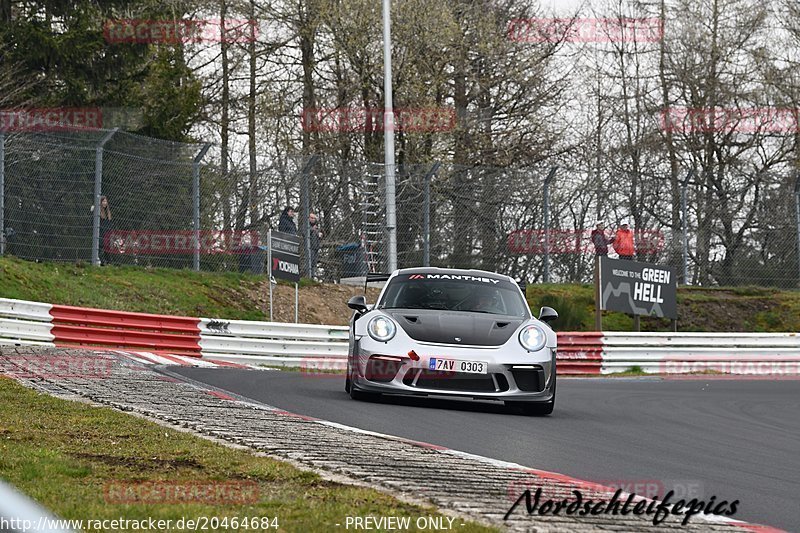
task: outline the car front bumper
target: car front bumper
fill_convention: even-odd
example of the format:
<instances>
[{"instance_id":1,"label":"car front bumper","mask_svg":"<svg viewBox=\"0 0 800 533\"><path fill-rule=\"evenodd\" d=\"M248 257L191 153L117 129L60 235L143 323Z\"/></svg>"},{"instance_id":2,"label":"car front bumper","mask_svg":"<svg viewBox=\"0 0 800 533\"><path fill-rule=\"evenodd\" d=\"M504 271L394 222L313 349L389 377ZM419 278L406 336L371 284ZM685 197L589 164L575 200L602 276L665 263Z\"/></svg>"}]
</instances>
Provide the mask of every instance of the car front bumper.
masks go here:
<instances>
[{"instance_id":1,"label":"car front bumper","mask_svg":"<svg viewBox=\"0 0 800 533\"><path fill-rule=\"evenodd\" d=\"M414 341L403 344L378 342L368 337L363 337L354 343L349 359L351 386L358 391L386 394L441 396L487 400L545 402L551 401L554 395L556 348L546 347L536 352L527 352L522 348L509 347L508 343L497 347L473 347L422 343ZM433 372L429 370L430 358L443 358L467 361L481 361L487 363L487 374L471 374L455 372ZM408 354L413 351L420 358L416 361Z\"/></svg>"}]
</instances>

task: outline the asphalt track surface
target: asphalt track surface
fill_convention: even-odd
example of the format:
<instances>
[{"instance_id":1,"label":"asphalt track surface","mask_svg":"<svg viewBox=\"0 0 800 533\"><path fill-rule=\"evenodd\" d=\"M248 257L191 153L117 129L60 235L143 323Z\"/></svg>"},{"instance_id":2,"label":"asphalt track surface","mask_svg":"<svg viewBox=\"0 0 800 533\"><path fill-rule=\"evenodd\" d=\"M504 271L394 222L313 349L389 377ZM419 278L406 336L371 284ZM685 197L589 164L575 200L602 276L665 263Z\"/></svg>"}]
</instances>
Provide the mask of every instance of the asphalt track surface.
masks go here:
<instances>
[{"instance_id":1,"label":"asphalt track surface","mask_svg":"<svg viewBox=\"0 0 800 533\"><path fill-rule=\"evenodd\" d=\"M232 393L293 412L369 430L409 438L588 480L624 487L673 488L679 494L741 502L734 518L800 532L800 380L658 379L651 378L559 379L556 407L551 417L538 418L512 414L503 405L411 398L385 398L376 403L354 401L343 391L343 375L181 367L170 371Z\"/></svg>"}]
</instances>

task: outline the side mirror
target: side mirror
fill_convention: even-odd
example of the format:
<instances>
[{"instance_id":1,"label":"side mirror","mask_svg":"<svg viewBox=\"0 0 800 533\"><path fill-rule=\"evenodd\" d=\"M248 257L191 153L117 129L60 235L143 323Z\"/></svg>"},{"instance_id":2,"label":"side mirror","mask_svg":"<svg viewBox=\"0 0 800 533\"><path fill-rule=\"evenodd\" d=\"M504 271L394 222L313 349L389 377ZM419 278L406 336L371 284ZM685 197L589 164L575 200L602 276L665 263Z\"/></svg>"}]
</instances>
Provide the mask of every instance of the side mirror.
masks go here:
<instances>
[{"instance_id":1,"label":"side mirror","mask_svg":"<svg viewBox=\"0 0 800 533\"><path fill-rule=\"evenodd\" d=\"M364 313L369 310L366 300L365 296L361 295L351 297L348 301L347 304L349 308L354 310L359 313Z\"/></svg>"},{"instance_id":2,"label":"side mirror","mask_svg":"<svg viewBox=\"0 0 800 533\"><path fill-rule=\"evenodd\" d=\"M558 318L558 314L552 307L543 306L540 311L539 320L547 323L555 320Z\"/></svg>"}]
</instances>

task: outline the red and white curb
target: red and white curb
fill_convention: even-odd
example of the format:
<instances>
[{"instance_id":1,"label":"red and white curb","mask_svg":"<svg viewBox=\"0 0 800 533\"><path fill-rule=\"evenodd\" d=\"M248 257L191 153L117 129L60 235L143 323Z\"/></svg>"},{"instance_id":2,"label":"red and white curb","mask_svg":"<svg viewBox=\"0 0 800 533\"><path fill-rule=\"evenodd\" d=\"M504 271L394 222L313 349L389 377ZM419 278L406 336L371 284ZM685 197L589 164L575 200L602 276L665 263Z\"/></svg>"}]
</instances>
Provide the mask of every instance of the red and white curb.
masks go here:
<instances>
[{"instance_id":1,"label":"red and white curb","mask_svg":"<svg viewBox=\"0 0 800 533\"><path fill-rule=\"evenodd\" d=\"M251 365L246 365L235 363L175 354L171 354L142 351L127 351L111 350L117 354L123 356L140 364L147 365L157 365L178 366L208 368L258 368Z\"/></svg>"}]
</instances>

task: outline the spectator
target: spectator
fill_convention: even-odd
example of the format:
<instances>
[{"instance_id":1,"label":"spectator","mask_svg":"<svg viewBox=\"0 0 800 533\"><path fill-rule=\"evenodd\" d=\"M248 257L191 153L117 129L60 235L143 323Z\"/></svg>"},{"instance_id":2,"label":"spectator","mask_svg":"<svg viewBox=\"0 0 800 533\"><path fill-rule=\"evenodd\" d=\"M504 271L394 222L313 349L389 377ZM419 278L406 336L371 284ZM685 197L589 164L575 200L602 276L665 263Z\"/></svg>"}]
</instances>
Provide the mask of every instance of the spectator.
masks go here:
<instances>
[{"instance_id":1,"label":"spectator","mask_svg":"<svg viewBox=\"0 0 800 533\"><path fill-rule=\"evenodd\" d=\"M278 231L286 233L293 235L297 235L297 227L294 221L294 218L296 211L293 207L287 206L283 211L279 219L278 227Z\"/></svg>"},{"instance_id":2,"label":"spectator","mask_svg":"<svg viewBox=\"0 0 800 533\"><path fill-rule=\"evenodd\" d=\"M313 279L314 275L320 247L323 234L318 225L318 216L314 213L309 213L309 233L310 255L310 268L309 277Z\"/></svg>"},{"instance_id":3,"label":"spectator","mask_svg":"<svg viewBox=\"0 0 800 533\"><path fill-rule=\"evenodd\" d=\"M629 228L627 220L622 220L614 238L613 246L620 259L633 260L635 251L633 233Z\"/></svg>"},{"instance_id":4,"label":"spectator","mask_svg":"<svg viewBox=\"0 0 800 533\"><path fill-rule=\"evenodd\" d=\"M101 196L100 203L100 217L99 245L99 256L101 266L108 264L109 255L107 252L109 245L107 241L108 235L112 228L112 217L109 202L106 196Z\"/></svg>"},{"instance_id":5,"label":"spectator","mask_svg":"<svg viewBox=\"0 0 800 533\"><path fill-rule=\"evenodd\" d=\"M605 232L605 227L603 221L597 221L596 228L591 233L591 237L595 250L596 256L606 256L608 253L608 245L613 243L615 239L614 237L608 237Z\"/></svg>"}]
</instances>

